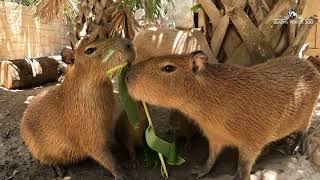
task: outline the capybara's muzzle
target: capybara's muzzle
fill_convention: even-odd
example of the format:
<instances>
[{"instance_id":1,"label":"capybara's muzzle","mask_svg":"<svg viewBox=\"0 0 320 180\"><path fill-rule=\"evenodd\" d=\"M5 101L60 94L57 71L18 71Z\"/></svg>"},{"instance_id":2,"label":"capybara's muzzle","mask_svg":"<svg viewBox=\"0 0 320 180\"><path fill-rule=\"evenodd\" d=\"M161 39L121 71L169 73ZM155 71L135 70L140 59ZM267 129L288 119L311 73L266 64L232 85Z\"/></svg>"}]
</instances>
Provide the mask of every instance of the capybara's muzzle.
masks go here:
<instances>
[{"instance_id":1,"label":"capybara's muzzle","mask_svg":"<svg viewBox=\"0 0 320 180\"><path fill-rule=\"evenodd\" d=\"M130 65L135 59L136 54L135 51L134 47L131 41L127 39L123 39L123 48L125 52L126 52L128 57L127 60Z\"/></svg>"}]
</instances>

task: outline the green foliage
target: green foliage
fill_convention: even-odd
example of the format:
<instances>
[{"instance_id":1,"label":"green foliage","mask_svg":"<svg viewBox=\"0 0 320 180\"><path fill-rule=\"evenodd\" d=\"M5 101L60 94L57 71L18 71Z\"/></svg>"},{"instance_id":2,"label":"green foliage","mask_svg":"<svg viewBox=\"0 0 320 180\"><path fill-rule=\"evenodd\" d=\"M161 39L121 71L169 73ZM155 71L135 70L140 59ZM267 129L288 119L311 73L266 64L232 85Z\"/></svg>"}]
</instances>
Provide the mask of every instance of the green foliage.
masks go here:
<instances>
[{"instance_id":1,"label":"green foliage","mask_svg":"<svg viewBox=\"0 0 320 180\"><path fill-rule=\"evenodd\" d=\"M146 165L149 168L155 168L159 166L160 162L160 160L158 156L158 153L150 148L147 144L144 144L144 154Z\"/></svg>"},{"instance_id":2,"label":"green foliage","mask_svg":"<svg viewBox=\"0 0 320 180\"><path fill-rule=\"evenodd\" d=\"M1 1L10 2L14 2L18 4L21 4L27 6L31 6L35 5L37 0L3 0Z\"/></svg>"},{"instance_id":3,"label":"green foliage","mask_svg":"<svg viewBox=\"0 0 320 180\"><path fill-rule=\"evenodd\" d=\"M182 158L177 156L176 152L175 141L172 143L170 143L161 139L162 138L157 137L153 128L150 124L149 127L146 129L145 136L147 143L151 149L164 155L167 159L167 163L171 165L174 165L179 166L181 165L186 161Z\"/></svg>"},{"instance_id":4,"label":"green foliage","mask_svg":"<svg viewBox=\"0 0 320 180\"><path fill-rule=\"evenodd\" d=\"M145 10L146 19L153 22L159 18L161 18L162 17L161 12L161 10L167 9L166 8L169 3L173 5L173 1L171 0L124 0L123 3L125 5L132 11L134 11L139 8L144 8ZM119 8L123 8L121 6L121 4Z\"/></svg>"},{"instance_id":5,"label":"green foliage","mask_svg":"<svg viewBox=\"0 0 320 180\"><path fill-rule=\"evenodd\" d=\"M196 4L191 7L191 11L196 12L197 12L201 11L202 7L201 4Z\"/></svg>"},{"instance_id":6,"label":"green foliage","mask_svg":"<svg viewBox=\"0 0 320 180\"><path fill-rule=\"evenodd\" d=\"M165 3L161 3L164 1L160 0L144 0L144 5L146 18L151 21L155 21L157 19L162 17L161 13L161 9L165 9L166 5L167 4L171 3L173 6L173 1L171 0L166 0Z\"/></svg>"}]
</instances>

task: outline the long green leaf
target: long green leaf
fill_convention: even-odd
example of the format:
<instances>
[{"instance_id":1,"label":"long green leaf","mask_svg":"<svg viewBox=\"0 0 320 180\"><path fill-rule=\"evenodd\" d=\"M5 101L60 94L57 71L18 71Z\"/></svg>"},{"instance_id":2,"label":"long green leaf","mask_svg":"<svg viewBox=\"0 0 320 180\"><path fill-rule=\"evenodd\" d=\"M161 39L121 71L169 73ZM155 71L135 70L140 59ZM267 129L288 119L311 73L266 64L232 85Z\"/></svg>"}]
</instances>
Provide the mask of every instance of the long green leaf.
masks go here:
<instances>
[{"instance_id":1,"label":"long green leaf","mask_svg":"<svg viewBox=\"0 0 320 180\"><path fill-rule=\"evenodd\" d=\"M155 151L156 151L164 155L167 159L167 163L171 165L175 165L177 166L181 165L186 161L182 158L177 156L176 152L175 143L169 143L163 140L156 136L156 135L153 128L150 126L146 129L145 136L146 140L149 147Z\"/></svg>"},{"instance_id":2,"label":"long green leaf","mask_svg":"<svg viewBox=\"0 0 320 180\"><path fill-rule=\"evenodd\" d=\"M106 56L103 58L102 62L105 63L108 61L115 51L114 49L109 49Z\"/></svg>"},{"instance_id":3,"label":"long green leaf","mask_svg":"<svg viewBox=\"0 0 320 180\"><path fill-rule=\"evenodd\" d=\"M121 70L119 75L118 77L119 89L119 93L121 101L126 112L129 120L132 126L136 127L134 128L138 127L139 123L140 123L139 110L138 103L133 100L129 95L127 89L125 81L125 77L128 70L128 66L126 64Z\"/></svg>"}]
</instances>

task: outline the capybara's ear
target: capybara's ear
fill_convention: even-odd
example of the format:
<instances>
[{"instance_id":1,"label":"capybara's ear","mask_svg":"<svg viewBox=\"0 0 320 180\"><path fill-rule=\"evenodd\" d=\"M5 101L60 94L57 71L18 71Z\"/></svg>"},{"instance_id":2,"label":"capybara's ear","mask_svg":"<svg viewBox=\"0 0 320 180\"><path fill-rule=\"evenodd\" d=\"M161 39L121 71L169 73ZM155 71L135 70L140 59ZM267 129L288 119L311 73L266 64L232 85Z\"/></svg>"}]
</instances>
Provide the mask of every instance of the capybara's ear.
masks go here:
<instances>
[{"instance_id":1,"label":"capybara's ear","mask_svg":"<svg viewBox=\"0 0 320 180\"><path fill-rule=\"evenodd\" d=\"M61 52L62 60L64 63L69 64L74 64L75 57L74 56L74 52L71 48L65 47Z\"/></svg>"},{"instance_id":2,"label":"capybara's ear","mask_svg":"<svg viewBox=\"0 0 320 180\"><path fill-rule=\"evenodd\" d=\"M208 56L202 51L195 51L191 53L192 55L192 71L196 73L196 72L200 72L205 70L208 64Z\"/></svg>"}]
</instances>

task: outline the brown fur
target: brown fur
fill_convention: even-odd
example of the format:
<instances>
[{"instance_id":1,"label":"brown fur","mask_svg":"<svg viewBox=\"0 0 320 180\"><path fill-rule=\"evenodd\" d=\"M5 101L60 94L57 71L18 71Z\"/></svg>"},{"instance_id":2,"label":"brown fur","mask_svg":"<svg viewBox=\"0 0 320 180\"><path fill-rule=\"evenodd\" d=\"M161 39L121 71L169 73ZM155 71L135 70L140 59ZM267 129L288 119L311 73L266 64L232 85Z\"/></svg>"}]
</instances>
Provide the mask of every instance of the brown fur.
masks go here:
<instances>
[{"instance_id":1,"label":"brown fur","mask_svg":"<svg viewBox=\"0 0 320 180\"><path fill-rule=\"evenodd\" d=\"M111 131L114 127L113 115L115 102L112 90L112 85L106 74L107 70L128 60L132 62L135 56L134 50L130 41L123 39L109 39L105 41L99 41L88 44L83 41L83 44L75 50L75 61L71 68L67 72L64 82L59 86L45 90L35 97L26 109L21 122L21 136L33 156L42 163L49 165L57 165L73 163L78 161L88 156L96 160L107 169L118 179L124 178L118 167L117 167L107 146L107 141ZM115 53L111 57L106 63L102 63L102 59L106 57L109 49L114 49ZM91 54L84 53L89 48L96 48L96 51Z\"/></svg>"},{"instance_id":2,"label":"brown fur","mask_svg":"<svg viewBox=\"0 0 320 180\"><path fill-rule=\"evenodd\" d=\"M133 66L127 76L127 84L129 92L135 99L145 101L150 104L177 109L190 116L200 127L208 139L210 148L209 155L205 168L198 174L200 177L208 173L213 165L216 157L225 146L236 146L239 150L239 175L241 179L249 180L251 168L262 149L266 144L286 136L294 131L304 131L308 128L310 119L319 93L320 85L320 79L319 72L307 61L294 57L288 57L278 58L250 68L233 65L219 64L209 65L205 54L198 52L188 55L173 55L153 58ZM164 71L169 64L177 69L170 73Z\"/></svg>"},{"instance_id":3,"label":"brown fur","mask_svg":"<svg viewBox=\"0 0 320 180\"><path fill-rule=\"evenodd\" d=\"M318 56L310 56L307 60L311 62L319 71L320 69L320 57Z\"/></svg>"},{"instance_id":4,"label":"brown fur","mask_svg":"<svg viewBox=\"0 0 320 180\"><path fill-rule=\"evenodd\" d=\"M137 57L134 63L142 62L152 57L173 54L185 54L190 53L196 50L200 50L204 51L211 61L209 63L217 63L217 60L213 56L212 52L206 39L202 32L198 31L192 31L174 30L162 28L146 28L148 29L141 30L135 37L133 41L137 54ZM177 134L186 138L189 143L191 138L197 131L196 127L192 124L189 121L183 114L178 111L170 112L170 121L173 128L178 129Z\"/></svg>"},{"instance_id":5,"label":"brown fur","mask_svg":"<svg viewBox=\"0 0 320 180\"><path fill-rule=\"evenodd\" d=\"M69 47L66 47L62 49L60 54L62 58L62 61L67 64L73 64L74 62L74 54L73 50Z\"/></svg>"},{"instance_id":6,"label":"brown fur","mask_svg":"<svg viewBox=\"0 0 320 180\"><path fill-rule=\"evenodd\" d=\"M175 130L177 135L181 137L185 137L186 139L186 146L189 150L191 147L191 141L192 137L196 135L198 131L198 129L192 121L194 121L188 117L184 115L180 112L176 110L173 110L170 112L169 123L174 130Z\"/></svg>"},{"instance_id":7,"label":"brown fur","mask_svg":"<svg viewBox=\"0 0 320 180\"><path fill-rule=\"evenodd\" d=\"M139 107L140 122L139 127L135 128L131 125L128 119L126 112L124 111L120 114L119 118L116 123L115 133L116 137L117 140L126 147L129 154L129 158L133 161L136 160L136 148L142 147L143 145L144 134L146 129L148 125L148 121L143 107L140 102Z\"/></svg>"}]
</instances>

